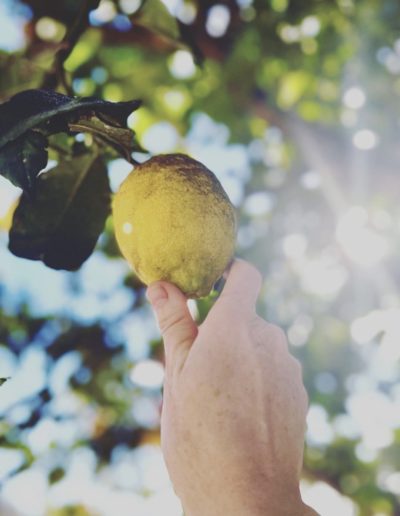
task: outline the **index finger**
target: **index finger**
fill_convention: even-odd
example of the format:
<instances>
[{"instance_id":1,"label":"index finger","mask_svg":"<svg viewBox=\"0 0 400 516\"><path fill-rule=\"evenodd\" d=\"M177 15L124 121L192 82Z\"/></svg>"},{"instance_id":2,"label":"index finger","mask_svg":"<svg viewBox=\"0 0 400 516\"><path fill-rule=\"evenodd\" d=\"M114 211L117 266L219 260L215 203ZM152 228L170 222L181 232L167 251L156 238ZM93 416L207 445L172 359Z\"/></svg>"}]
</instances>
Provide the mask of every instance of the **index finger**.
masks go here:
<instances>
[{"instance_id":1,"label":"index finger","mask_svg":"<svg viewBox=\"0 0 400 516\"><path fill-rule=\"evenodd\" d=\"M248 262L241 259L235 259L227 273L225 285L220 296L213 307L226 307L239 309L241 311L255 311L255 309L262 283L262 277L258 269Z\"/></svg>"}]
</instances>

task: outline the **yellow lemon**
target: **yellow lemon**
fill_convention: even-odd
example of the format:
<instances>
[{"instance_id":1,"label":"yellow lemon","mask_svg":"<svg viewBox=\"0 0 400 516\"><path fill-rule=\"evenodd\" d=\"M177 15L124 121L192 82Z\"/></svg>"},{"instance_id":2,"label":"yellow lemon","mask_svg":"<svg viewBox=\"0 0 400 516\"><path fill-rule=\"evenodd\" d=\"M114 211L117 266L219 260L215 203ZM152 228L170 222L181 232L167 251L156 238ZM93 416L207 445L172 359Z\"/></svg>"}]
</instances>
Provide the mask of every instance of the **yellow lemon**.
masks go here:
<instances>
[{"instance_id":1,"label":"yellow lemon","mask_svg":"<svg viewBox=\"0 0 400 516\"><path fill-rule=\"evenodd\" d=\"M136 167L122 184L113 201L113 213L116 238L122 253L145 285L160 280L171 282L181 289L188 297L196 298L208 295L217 279L221 276L234 254L236 227L234 208L218 180L212 172L199 162L185 155L178 154L156 156Z\"/></svg>"},{"instance_id":2,"label":"yellow lemon","mask_svg":"<svg viewBox=\"0 0 400 516\"><path fill-rule=\"evenodd\" d=\"M12 225L13 216L15 211L18 204L18 201L14 201L2 216L0 216L0 231L9 231Z\"/></svg>"}]
</instances>

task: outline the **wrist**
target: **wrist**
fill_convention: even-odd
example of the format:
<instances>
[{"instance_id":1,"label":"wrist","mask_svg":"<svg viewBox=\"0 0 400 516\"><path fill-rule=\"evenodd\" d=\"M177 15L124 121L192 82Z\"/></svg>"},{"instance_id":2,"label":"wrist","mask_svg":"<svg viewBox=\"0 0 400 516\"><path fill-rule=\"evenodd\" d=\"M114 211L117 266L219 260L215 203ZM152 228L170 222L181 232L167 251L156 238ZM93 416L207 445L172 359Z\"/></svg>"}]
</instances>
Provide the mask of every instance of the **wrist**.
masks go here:
<instances>
[{"instance_id":1,"label":"wrist","mask_svg":"<svg viewBox=\"0 0 400 516\"><path fill-rule=\"evenodd\" d=\"M281 499L275 495L266 499L265 495L248 497L244 500L235 500L233 496L227 499L223 496L218 497L211 497L207 500L202 499L200 503L193 503L185 509L184 516L225 516L229 513L229 516L320 516L312 509L303 503L300 496L291 495L289 491Z\"/></svg>"},{"instance_id":2,"label":"wrist","mask_svg":"<svg viewBox=\"0 0 400 516\"><path fill-rule=\"evenodd\" d=\"M236 507L228 513L231 516L265 516L321 516L308 506L303 505L298 507L299 508L289 507L271 508L271 507L261 510L255 509L257 510L249 512L247 507L245 506ZM226 516L227 512L210 509L212 511L205 513L202 506L199 511L193 512L184 511L184 516Z\"/></svg>"}]
</instances>

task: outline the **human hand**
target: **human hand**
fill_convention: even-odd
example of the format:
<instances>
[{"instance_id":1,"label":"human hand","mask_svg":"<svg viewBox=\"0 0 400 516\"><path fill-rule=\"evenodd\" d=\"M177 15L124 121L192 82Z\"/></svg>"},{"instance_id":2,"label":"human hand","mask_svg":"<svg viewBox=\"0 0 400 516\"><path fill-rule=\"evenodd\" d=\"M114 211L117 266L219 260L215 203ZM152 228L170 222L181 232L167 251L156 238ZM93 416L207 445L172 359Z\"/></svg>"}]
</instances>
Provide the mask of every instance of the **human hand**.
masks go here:
<instances>
[{"instance_id":1,"label":"human hand","mask_svg":"<svg viewBox=\"0 0 400 516\"><path fill-rule=\"evenodd\" d=\"M255 268L246 262L235 260L231 268L223 291L201 326L197 327L190 314L185 296L175 286L165 282L154 283L148 289L147 295L155 311L164 340L166 369L161 427L161 444L167 467L175 490L188 516L301 516L316 514L302 503L299 490L299 478L302 466L306 415L308 402L303 384L300 364L289 353L286 339L282 330L257 316L255 306L261 284L261 276Z\"/></svg>"}]
</instances>

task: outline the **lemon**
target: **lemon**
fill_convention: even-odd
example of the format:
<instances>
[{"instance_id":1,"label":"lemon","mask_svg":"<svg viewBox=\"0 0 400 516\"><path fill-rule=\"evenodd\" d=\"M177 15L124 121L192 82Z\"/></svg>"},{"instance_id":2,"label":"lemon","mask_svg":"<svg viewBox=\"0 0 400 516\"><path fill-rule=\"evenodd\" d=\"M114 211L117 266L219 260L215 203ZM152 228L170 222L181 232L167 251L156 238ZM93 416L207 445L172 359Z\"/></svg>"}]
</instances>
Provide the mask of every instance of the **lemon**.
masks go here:
<instances>
[{"instance_id":1,"label":"lemon","mask_svg":"<svg viewBox=\"0 0 400 516\"><path fill-rule=\"evenodd\" d=\"M18 204L18 201L14 201L9 207L6 211L5 213L0 215L0 231L9 231L12 225L13 216L15 211Z\"/></svg>"},{"instance_id":2,"label":"lemon","mask_svg":"<svg viewBox=\"0 0 400 516\"><path fill-rule=\"evenodd\" d=\"M215 175L201 163L183 154L159 155L136 167L121 185L113 200L113 212L115 235L122 253L142 281L147 285L155 281L162 280L173 283L189 297L196 298L208 295L217 279L220 277L233 256L235 243L236 226L234 209L227 195Z\"/></svg>"}]
</instances>

